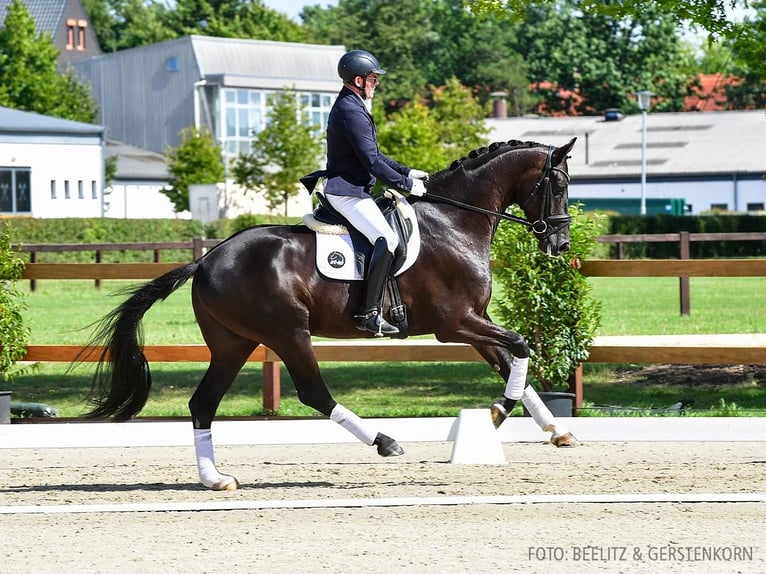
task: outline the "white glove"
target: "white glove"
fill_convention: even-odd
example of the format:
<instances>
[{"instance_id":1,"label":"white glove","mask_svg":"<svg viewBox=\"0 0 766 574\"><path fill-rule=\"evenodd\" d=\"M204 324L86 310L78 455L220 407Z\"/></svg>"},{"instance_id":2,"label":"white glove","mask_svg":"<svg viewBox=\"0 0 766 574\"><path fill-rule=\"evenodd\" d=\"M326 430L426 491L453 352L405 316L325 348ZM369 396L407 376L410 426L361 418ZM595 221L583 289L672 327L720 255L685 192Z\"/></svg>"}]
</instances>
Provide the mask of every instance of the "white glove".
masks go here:
<instances>
[{"instance_id":1,"label":"white glove","mask_svg":"<svg viewBox=\"0 0 766 574\"><path fill-rule=\"evenodd\" d=\"M413 184L409 193L414 196L421 197L426 194L426 188L422 180L418 179L412 179Z\"/></svg>"},{"instance_id":2,"label":"white glove","mask_svg":"<svg viewBox=\"0 0 766 574\"><path fill-rule=\"evenodd\" d=\"M417 179L421 180L426 179L430 176L428 172L416 169L410 169L408 176L412 179Z\"/></svg>"}]
</instances>

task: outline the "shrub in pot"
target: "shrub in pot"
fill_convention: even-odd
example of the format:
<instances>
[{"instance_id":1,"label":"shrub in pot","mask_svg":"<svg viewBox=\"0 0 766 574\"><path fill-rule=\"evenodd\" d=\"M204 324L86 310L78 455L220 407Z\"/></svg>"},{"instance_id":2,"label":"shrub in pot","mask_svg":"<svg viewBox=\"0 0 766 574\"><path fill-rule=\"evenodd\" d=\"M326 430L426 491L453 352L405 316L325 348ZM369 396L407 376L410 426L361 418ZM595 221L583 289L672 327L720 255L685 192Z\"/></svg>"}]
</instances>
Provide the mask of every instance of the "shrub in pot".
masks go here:
<instances>
[{"instance_id":1,"label":"shrub in pot","mask_svg":"<svg viewBox=\"0 0 766 574\"><path fill-rule=\"evenodd\" d=\"M563 390L580 363L587 359L594 336L600 322L600 304L592 297L590 285L579 270L582 262L599 246L595 238L604 232L605 217L594 213L585 213L578 204L569 207L570 217L570 250L554 258L539 251L535 237L525 226L501 223L493 243L494 276L502 291L495 299L501 324L525 337L530 347L529 377L532 384L542 391ZM522 215L517 208L515 215Z\"/></svg>"}]
</instances>

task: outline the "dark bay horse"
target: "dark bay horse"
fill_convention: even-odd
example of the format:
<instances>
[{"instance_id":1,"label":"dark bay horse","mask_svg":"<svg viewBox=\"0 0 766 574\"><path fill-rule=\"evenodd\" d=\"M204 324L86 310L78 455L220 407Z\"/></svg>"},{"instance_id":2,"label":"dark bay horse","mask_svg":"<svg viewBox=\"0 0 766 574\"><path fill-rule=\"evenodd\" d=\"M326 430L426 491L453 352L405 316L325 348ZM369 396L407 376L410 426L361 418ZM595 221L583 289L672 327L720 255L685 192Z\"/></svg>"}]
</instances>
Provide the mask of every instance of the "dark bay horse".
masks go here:
<instances>
[{"instance_id":1,"label":"dark bay horse","mask_svg":"<svg viewBox=\"0 0 766 574\"><path fill-rule=\"evenodd\" d=\"M93 381L91 418L125 420L137 414L144 406L152 384L149 366L142 351L141 320L148 309L192 278L192 303L196 320L212 356L208 368L189 403L193 426L200 482L212 489L237 489L238 480L215 469L211 426L220 402L253 350L262 343L275 351L288 369L301 401L346 428L364 443L375 446L383 457L404 453L395 440L369 428L367 423L335 401L322 378L312 345L311 335L338 338L371 337L355 328L353 316L363 297L363 283L324 280L315 267L315 234L303 225L270 225L251 227L228 238L202 257L128 291L129 298L103 318L89 345L104 347ZM540 426L552 434L551 441L558 446L572 444L574 439L559 421L555 421L532 388L525 383L529 349L523 337L492 322L487 313L491 295L490 244L504 211L514 202L522 208L526 219L515 218L537 235L540 250L554 256L569 249L568 182L567 157L575 142L575 138L561 147L514 141L494 144L476 151L429 179L426 197L412 202L420 228L421 244L418 261L398 278L402 300L408 308L410 335L434 334L439 341L467 343L474 346L506 383L505 396L491 407L496 427L520 398Z\"/></svg>"}]
</instances>

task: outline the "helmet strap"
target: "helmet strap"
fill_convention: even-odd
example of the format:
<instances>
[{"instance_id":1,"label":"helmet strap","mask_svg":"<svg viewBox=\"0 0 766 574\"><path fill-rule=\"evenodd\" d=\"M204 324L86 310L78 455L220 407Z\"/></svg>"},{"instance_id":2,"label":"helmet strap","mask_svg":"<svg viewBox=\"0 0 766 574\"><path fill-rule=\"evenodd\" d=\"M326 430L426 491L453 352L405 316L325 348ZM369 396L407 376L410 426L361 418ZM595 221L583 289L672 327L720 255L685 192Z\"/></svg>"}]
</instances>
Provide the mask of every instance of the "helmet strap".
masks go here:
<instances>
[{"instance_id":1,"label":"helmet strap","mask_svg":"<svg viewBox=\"0 0 766 574\"><path fill-rule=\"evenodd\" d=\"M368 99L366 93L367 82L368 76L359 76L362 78L363 82L361 88L358 88L362 91L360 95L363 100L367 100Z\"/></svg>"}]
</instances>

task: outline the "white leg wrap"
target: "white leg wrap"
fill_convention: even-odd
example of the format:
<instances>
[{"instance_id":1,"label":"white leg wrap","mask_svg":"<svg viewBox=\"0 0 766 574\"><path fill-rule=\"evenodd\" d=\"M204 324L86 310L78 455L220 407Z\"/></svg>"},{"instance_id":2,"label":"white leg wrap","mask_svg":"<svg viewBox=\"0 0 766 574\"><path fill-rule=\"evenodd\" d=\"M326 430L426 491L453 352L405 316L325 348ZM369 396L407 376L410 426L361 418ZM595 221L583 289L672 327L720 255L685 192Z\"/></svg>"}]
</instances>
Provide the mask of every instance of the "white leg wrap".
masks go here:
<instances>
[{"instance_id":1,"label":"white leg wrap","mask_svg":"<svg viewBox=\"0 0 766 574\"><path fill-rule=\"evenodd\" d=\"M362 442L368 445L372 445L378 433L373 432L366 428L361 418L340 404L336 404L330 415L331 420L337 423L350 432Z\"/></svg>"},{"instance_id":2,"label":"white leg wrap","mask_svg":"<svg viewBox=\"0 0 766 574\"><path fill-rule=\"evenodd\" d=\"M542 401L537 393L531 386L527 386L523 391L522 401L527 410L538 425L542 430L551 432L555 435L561 435L569 432L567 428L556 420L550 411Z\"/></svg>"},{"instance_id":3,"label":"white leg wrap","mask_svg":"<svg viewBox=\"0 0 766 574\"><path fill-rule=\"evenodd\" d=\"M223 490L238 482L233 476L223 475L216 470L212 438L212 433L211 429L194 429L194 440L198 471L201 483L208 488L216 490Z\"/></svg>"},{"instance_id":4,"label":"white leg wrap","mask_svg":"<svg viewBox=\"0 0 766 574\"><path fill-rule=\"evenodd\" d=\"M514 357L512 362L511 369L504 394L505 397L512 400L519 400L523 394L527 376L529 358L518 358Z\"/></svg>"}]
</instances>

